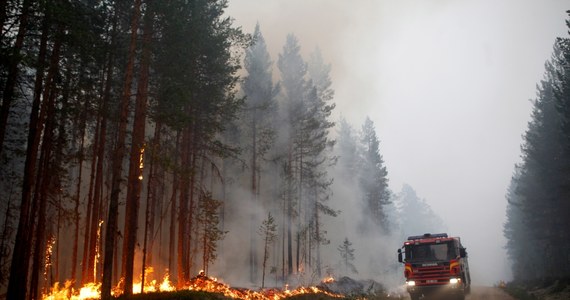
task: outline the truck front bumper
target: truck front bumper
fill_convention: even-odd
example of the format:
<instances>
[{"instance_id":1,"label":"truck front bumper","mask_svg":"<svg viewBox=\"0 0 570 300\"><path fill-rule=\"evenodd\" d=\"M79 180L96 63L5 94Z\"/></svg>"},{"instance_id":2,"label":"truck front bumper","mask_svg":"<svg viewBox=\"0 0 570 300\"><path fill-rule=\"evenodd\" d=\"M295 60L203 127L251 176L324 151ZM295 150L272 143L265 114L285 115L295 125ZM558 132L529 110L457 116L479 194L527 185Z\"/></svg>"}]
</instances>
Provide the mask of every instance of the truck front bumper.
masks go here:
<instances>
[{"instance_id":1,"label":"truck front bumper","mask_svg":"<svg viewBox=\"0 0 570 300\"><path fill-rule=\"evenodd\" d=\"M427 280L407 280L406 285L407 290L410 294L429 295L438 293L453 294L465 294L465 288L463 283L461 279L455 278L451 278L447 281L430 282Z\"/></svg>"}]
</instances>

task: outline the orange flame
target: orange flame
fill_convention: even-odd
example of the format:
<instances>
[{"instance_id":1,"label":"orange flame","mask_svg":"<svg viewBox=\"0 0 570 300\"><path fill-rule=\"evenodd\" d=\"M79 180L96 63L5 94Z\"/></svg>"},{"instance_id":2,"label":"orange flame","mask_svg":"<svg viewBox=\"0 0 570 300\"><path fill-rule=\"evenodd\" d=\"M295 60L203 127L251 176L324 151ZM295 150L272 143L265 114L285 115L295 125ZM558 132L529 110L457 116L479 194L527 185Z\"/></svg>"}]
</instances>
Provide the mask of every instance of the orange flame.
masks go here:
<instances>
[{"instance_id":1,"label":"orange flame","mask_svg":"<svg viewBox=\"0 0 570 300\"><path fill-rule=\"evenodd\" d=\"M342 297L341 295L335 294L316 287L300 287L290 291L287 284L284 290L274 289L268 289L257 291L246 289L240 289L232 288L227 284L219 282L217 278L206 276L202 270L196 277L192 278L182 290L202 291L216 293L220 293L227 297L235 299L260 300L277 300L301 294L312 294L321 293L333 297ZM90 283L85 285L78 291L74 290L70 281L67 281L61 288L58 282L52 287L49 294L42 297L43 300L75 300L100 299L101 283ZM145 293L156 292L165 292L177 290L174 284L170 281L168 272L163 277L163 281L159 283L155 280L145 283L144 290ZM133 284L133 293L140 293L141 289L141 282ZM114 287L112 294L116 297L123 293L120 287Z\"/></svg>"}]
</instances>

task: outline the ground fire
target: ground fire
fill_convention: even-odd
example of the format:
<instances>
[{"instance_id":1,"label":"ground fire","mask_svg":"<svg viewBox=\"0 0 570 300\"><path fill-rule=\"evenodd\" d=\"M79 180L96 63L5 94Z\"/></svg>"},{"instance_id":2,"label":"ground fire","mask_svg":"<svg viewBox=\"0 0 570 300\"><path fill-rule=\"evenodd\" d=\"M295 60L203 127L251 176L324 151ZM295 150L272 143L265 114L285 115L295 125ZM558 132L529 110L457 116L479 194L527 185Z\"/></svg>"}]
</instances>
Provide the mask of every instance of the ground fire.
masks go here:
<instances>
[{"instance_id":1,"label":"ground fire","mask_svg":"<svg viewBox=\"0 0 570 300\"><path fill-rule=\"evenodd\" d=\"M166 274L161 282L154 280L146 283L144 287L144 293L161 292L181 290L185 290L209 292L223 294L224 296L236 299L266 300L276 300L302 294L325 294L329 296L341 298L342 296L314 286L308 287L299 287L290 291L287 286L283 289L275 289L253 290L242 288L233 288L213 277L206 276L202 270L198 275L190 280L183 288L177 289L173 283L169 280L169 274ZM49 293L43 295L42 300L76 300L99 299L101 283L90 283L77 290L72 287L72 283L68 281L63 286L58 283L54 285ZM141 293L141 282L133 284L133 294ZM118 296L122 294L122 290L117 287L112 292L112 296ZM329 283L335 280L331 276L322 280Z\"/></svg>"}]
</instances>

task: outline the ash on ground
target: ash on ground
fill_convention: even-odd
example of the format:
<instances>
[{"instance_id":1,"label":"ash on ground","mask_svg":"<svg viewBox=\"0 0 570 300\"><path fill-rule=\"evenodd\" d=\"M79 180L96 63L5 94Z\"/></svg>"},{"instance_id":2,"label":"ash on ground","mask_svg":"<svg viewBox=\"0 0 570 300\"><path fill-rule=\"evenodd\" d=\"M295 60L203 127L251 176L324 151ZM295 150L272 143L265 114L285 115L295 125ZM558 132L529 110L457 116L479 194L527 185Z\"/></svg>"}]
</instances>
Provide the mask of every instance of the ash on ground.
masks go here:
<instances>
[{"instance_id":1,"label":"ash on ground","mask_svg":"<svg viewBox=\"0 0 570 300\"><path fill-rule=\"evenodd\" d=\"M331 282L325 283L321 283L318 287L336 294L341 294L349 297L368 296L383 296L387 294L386 290L382 284L373 280L355 280L351 278L345 276Z\"/></svg>"}]
</instances>

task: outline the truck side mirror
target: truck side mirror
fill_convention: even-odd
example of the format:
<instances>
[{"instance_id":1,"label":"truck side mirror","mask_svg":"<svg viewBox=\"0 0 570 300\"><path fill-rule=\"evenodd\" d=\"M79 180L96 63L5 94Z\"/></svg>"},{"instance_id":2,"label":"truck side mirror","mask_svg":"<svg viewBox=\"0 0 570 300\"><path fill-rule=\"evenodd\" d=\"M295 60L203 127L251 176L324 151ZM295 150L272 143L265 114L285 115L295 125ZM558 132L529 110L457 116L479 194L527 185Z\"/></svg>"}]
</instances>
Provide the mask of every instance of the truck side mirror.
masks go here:
<instances>
[{"instance_id":1,"label":"truck side mirror","mask_svg":"<svg viewBox=\"0 0 570 300\"><path fill-rule=\"evenodd\" d=\"M402 263L403 262L402 251L403 250L399 249L397 250L398 254L398 262Z\"/></svg>"},{"instance_id":2,"label":"truck side mirror","mask_svg":"<svg viewBox=\"0 0 570 300\"><path fill-rule=\"evenodd\" d=\"M466 248L461 248L459 249L460 251L460 257L463 258L467 257L467 255Z\"/></svg>"}]
</instances>

